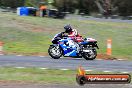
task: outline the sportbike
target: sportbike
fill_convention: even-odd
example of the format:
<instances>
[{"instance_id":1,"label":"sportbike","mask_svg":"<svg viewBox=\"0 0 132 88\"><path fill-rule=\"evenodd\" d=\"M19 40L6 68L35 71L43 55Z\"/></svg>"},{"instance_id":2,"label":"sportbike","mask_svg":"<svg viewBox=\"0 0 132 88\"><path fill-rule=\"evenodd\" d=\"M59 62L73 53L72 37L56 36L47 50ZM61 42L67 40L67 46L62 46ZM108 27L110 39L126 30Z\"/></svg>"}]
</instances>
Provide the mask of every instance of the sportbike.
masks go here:
<instances>
[{"instance_id":1,"label":"sportbike","mask_svg":"<svg viewBox=\"0 0 132 88\"><path fill-rule=\"evenodd\" d=\"M52 42L54 44L50 45L50 46L48 50L49 55L53 58L56 59L58 59L63 56L65 57L69 57L82 58L82 57L86 59L87 60L93 60L95 59L97 55L97 50L95 49L99 49L98 45L97 44L97 40L96 40L92 38L85 38L82 42L78 43L74 42L74 40L68 37L58 38L60 37L55 37ZM56 42L53 42L54 41Z\"/></svg>"}]
</instances>

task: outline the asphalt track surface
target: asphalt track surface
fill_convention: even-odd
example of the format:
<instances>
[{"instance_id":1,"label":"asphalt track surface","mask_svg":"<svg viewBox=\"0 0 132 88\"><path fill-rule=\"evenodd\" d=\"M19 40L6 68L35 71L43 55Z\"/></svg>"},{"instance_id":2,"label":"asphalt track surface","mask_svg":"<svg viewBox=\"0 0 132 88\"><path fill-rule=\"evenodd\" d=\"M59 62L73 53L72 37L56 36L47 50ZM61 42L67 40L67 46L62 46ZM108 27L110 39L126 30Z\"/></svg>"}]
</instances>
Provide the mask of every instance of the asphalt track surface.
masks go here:
<instances>
[{"instance_id":1,"label":"asphalt track surface","mask_svg":"<svg viewBox=\"0 0 132 88\"><path fill-rule=\"evenodd\" d=\"M108 60L98 60L88 61L84 59L80 58L76 59L77 58L70 58L52 59L51 57L37 56L25 56L17 55L19 56L7 55L1 55L0 58L0 67L6 67L4 66L13 67L21 68L24 67L36 67L40 68L57 69L63 69L63 70L67 69L71 69L75 70L81 65L85 68L83 69L90 71L90 70L95 71L108 71L125 72L132 72L132 62L130 61L126 61ZM4 82L4 83L0 81L0 88L132 88L132 84L86 84L83 86L79 86L77 83L73 84L51 84L46 84L28 83L16 83L10 82L12 83Z\"/></svg>"},{"instance_id":2,"label":"asphalt track surface","mask_svg":"<svg viewBox=\"0 0 132 88\"><path fill-rule=\"evenodd\" d=\"M5 83L0 83L0 88L132 88L132 85L130 84L87 84L83 86L80 86L76 84L73 85L69 84L44 84L30 83L14 83L16 82L12 83L14 82L8 83L9 82Z\"/></svg>"},{"instance_id":3,"label":"asphalt track surface","mask_svg":"<svg viewBox=\"0 0 132 88\"><path fill-rule=\"evenodd\" d=\"M131 25L132 21L132 20L124 20L117 18L119 19L110 19L112 18L105 19L104 17L102 18L98 18L90 16L88 17L77 15L68 15L64 18L67 19L72 19L82 21L87 21L88 20L100 22L113 22L126 23L130 23Z\"/></svg>"},{"instance_id":4,"label":"asphalt track surface","mask_svg":"<svg viewBox=\"0 0 132 88\"><path fill-rule=\"evenodd\" d=\"M34 56L19 56L7 55L3 55L1 56L0 57L0 66L3 67L32 67L44 68L53 69L64 69L64 70L66 69L75 70L80 66L82 66L85 70L90 71L103 71L108 72L106 71L110 72L108 71L117 72L132 72L132 61L126 61L110 60L91 60L93 61L82 59L84 58L68 58L68 57L57 59L51 59L53 58L46 56L48 57Z\"/></svg>"},{"instance_id":5,"label":"asphalt track surface","mask_svg":"<svg viewBox=\"0 0 132 88\"><path fill-rule=\"evenodd\" d=\"M111 71L122 72L132 72L132 62L128 61L105 60L101 60L87 61L83 59L67 58L62 58L58 60L51 59L50 57L46 57L28 56L10 56L12 55L5 56L1 55L3 56L0 56L0 66L2 67L6 66L13 67L19 67L17 68L26 67L38 67L42 68L57 69L72 69L76 70L78 67L78 66L82 65L86 70L90 71L103 71L107 72ZM80 86L76 84L70 85L72 84L67 85L59 84L44 84L26 83L16 83L0 82L0 88L132 88L132 84L87 84L83 86ZM128 23L132 23L132 20L128 20L112 19L103 19L91 17L87 18L79 16L67 16L66 20L67 19L85 20L91 20L107 22L115 22Z\"/></svg>"}]
</instances>

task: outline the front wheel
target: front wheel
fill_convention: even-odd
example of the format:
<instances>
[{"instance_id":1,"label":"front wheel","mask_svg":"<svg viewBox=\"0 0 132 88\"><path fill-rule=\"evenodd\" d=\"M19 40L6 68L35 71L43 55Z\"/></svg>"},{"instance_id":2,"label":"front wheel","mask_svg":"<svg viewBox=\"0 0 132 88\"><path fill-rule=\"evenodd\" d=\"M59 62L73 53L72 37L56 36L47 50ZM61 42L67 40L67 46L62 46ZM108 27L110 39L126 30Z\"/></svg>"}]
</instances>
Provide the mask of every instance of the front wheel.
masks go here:
<instances>
[{"instance_id":1,"label":"front wheel","mask_svg":"<svg viewBox=\"0 0 132 88\"><path fill-rule=\"evenodd\" d=\"M49 55L53 58L55 59L59 59L63 54L63 53L59 46L55 46L51 45L48 50Z\"/></svg>"},{"instance_id":2,"label":"front wheel","mask_svg":"<svg viewBox=\"0 0 132 88\"><path fill-rule=\"evenodd\" d=\"M82 56L87 60L94 60L96 58L97 54L97 53L96 49L90 49L89 52L83 52L83 55Z\"/></svg>"}]
</instances>

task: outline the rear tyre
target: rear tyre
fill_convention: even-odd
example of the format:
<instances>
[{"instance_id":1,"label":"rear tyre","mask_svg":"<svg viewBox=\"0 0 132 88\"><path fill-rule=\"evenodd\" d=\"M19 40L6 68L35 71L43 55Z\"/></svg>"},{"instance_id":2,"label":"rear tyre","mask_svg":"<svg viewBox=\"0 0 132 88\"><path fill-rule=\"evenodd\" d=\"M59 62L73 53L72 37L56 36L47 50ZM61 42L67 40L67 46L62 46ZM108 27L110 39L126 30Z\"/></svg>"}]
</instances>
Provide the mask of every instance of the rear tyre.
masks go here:
<instances>
[{"instance_id":1,"label":"rear tyre","mask_svg":"<svg viewBox=\"0 0 132 88\"><path fill-rule=\"evenodd\" d=\"M97 53L96 49L90 49L90 52L84 52L82 56L87 60L94 60L96 58L97 54Z\"/></svg>"},{"instance_id":2,"label":"rear tyre","mask_svg":"<svg viewBox=\"0 0 132 88\"><path fill-rule=\"evenodd\" d=\"M63 53L59 46L55 46L51 45L48 50L49 55L53 58L55 59L59 59L63 54Z\"/></svg>"}]
</instances>

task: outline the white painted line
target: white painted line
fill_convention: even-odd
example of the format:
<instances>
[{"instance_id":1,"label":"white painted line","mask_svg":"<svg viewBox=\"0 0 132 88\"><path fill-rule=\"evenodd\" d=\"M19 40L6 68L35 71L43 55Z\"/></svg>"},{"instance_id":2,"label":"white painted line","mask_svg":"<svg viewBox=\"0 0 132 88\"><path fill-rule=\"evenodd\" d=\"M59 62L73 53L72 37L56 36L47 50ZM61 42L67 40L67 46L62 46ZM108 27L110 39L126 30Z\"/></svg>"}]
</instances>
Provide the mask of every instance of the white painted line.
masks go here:
<instances>
[{"instance_id":1,"label":"white painted line","mask_svg":"<svg viewBox=\"0 0 132 88\"><path fill-rule=\"evenodd\" d=\"M44 56L38 56L41 57L46 57Z\"/></svg>"},{"instance_id":2,"label":"white painted line","mask_svg":"<svg viewBox=\"0 0 132 88\"><path fill-rule=\"evenodd\" d=\"M125 59L116 59L121 61Z\"/></svg>"},{"instance_id":3,"label":"white painted line","mask_svg":"<svg viewBox=\"0 0 132 88\"><path fill-rule=\"evenodd\" d=\"M5 54L0 54L0 56L4 55Z\"/></svg>"},{"instance_id":4,"label":"white painted line","mask_svg":"<svg viewBox=\"0 0 132 88\"><path fill-rule=\"evenodd\" d=\"M120 72L123 73L130 73L128 72Z\"/></svg>"},{"instance_id":5,"label":"white painted line","mask_svg":"<svg viewBox=\"0 0 132 88\"><path fill-rule=\"evenodd\" d=\"M95 59L98 60L104 60L102 59Z\"/></svg>"},{"instance_id":6,"label":"white painted line","mask_svg":"<svg viewBox=\"0 0 132 88\"><path fill-rule=\"evenodd\" d=\"M24 67L14 67L20 69L26 68Z\"/></svg>"},{"instance_id":7,"label":"white painted line","mask_svg":"<svg viewBox=\"0 0 132 88\"><path fill-rule=\"evenodd\" d=\"M92 70L84 70L88 72L89 71L94 71Z\"/></svg>"},{"instance_id":8,"label":"white painted line","mask_svg":"<svg viewBox=\"0 0 132 88\"><path fill-rule=\"evenodd\" d=\"M112 61L116 61L118 60L114 60Z\"/></svg>"},{"instance_id":9,"label":"white painted line","mask_svg":"<svg viewBox=\"0 0 132 88\"><path fill-rule=\"evenodd\" d=\"M74 58L77 60L82 60L82 58Z\"/></svg>"},{"instance_id":10,"label":"white painted line","mask_svg":"<svg viewBox=\"0 0 132 88\"><path fill-rule=\"evenodd\" d=\"M59 69L62 70L70 70L68 69Z\"/></svg>"},{"instance_id":11,"label":"white painted line","mask_svg":"<svg viewBox=\"0 0 132 88\"><path fill-rule=\"evenodd\" d=\"M47 68L38 68L44 70L49 69Z\"/></svg>"},{"instance_id":12,"label":"white painted line","mask_svg":"<svg viewBox=\"0 0 132 88\"><path fill-rule=\"evenodd\" d=\"M108 72L113 72L111 71L102 71L107 73Z\"/></svg>"},{"instance_id":13,"label":"white painted line","mask_svg":"<svg viewBox=\"0 0 132 88\"><path fill-rule=\"evenodd\" d=\"M15 55L18 56L24 56L22 55Z\"/></svg>"}]
</instances>

